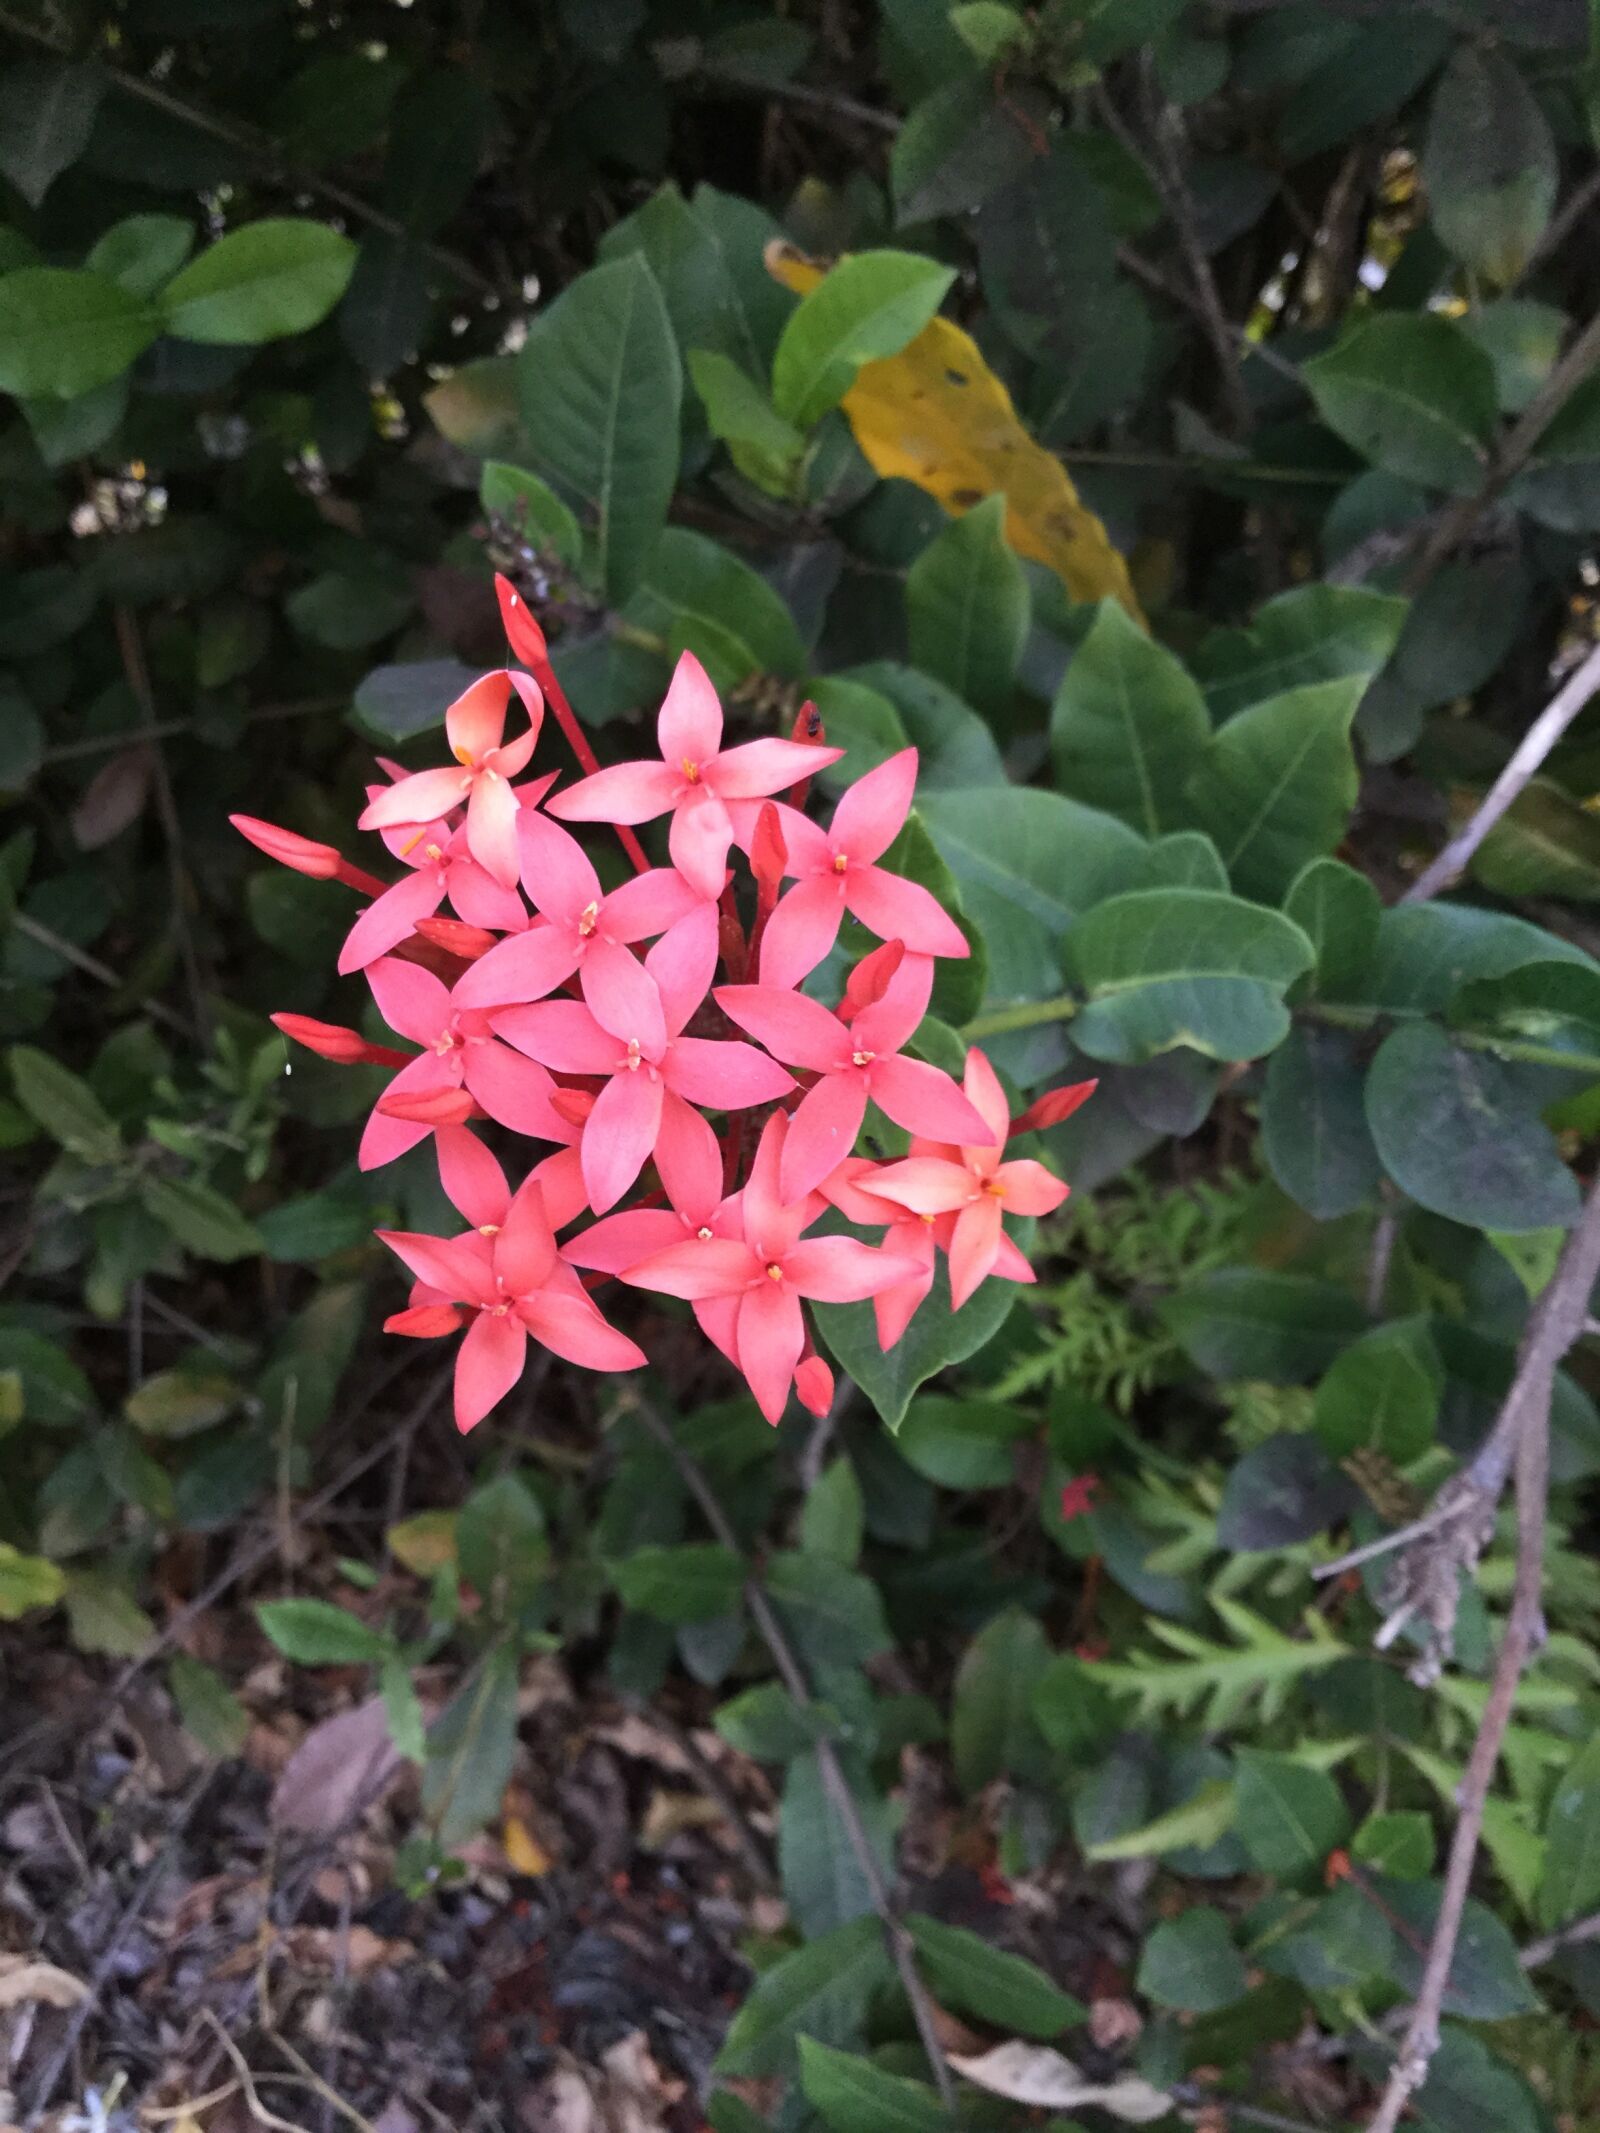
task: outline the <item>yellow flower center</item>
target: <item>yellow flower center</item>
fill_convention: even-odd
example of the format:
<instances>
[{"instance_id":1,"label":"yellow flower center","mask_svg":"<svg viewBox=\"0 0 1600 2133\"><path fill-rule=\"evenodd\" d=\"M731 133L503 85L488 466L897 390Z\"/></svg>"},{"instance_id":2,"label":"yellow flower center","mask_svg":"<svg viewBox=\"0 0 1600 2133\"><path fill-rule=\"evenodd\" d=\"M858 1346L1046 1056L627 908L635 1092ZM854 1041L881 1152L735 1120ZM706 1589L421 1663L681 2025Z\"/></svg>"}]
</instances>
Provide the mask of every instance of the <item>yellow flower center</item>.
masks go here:
<instances>
[{"instance_id":1,"label":"yellow flower center","mask_svg":"<svg viewBox=\"0 0 1600 2133\"><path fill-rule=\"evenodd\" d=\"M869 1065L875 1057L874 1052L863 1050L856 1050L851 1053L852 1064L858 1068L863 1068Z\"/></svg>"},{"instance_id":2,"label":"yellow flower center","mask_svg":"<svg viewBox=\"0 0 1600 2133\"><path fill-rule=\"evenodd\" d=\"M598 918L598 903L592 900L580 915L577 929L580 937L587 938L594 933Z\"/></svg>"},{"instance_id":3,"label":"yellow flower center","mask_svg":"<svg viewBox=\"0 0 1600 2133\"><path fill-rule=\"evenodd\" d=\"M783 1279L783 1268L777 1261L768 1264L765 1270L768 1278L776 1283Z\"/></svg>"},{"instance_id":4,"label":"yellow flower center","mask_svg":"<svg viewBox=\"0 0 1600 2133\"><path fill-rule=\"evenodd\" d=\"M699 764L687 758L683 758L680 763L680 767L687 782L694 785L700 782L701 773Z\"/></svg>"},{"instance_id":5,"label":"yellow flower center","mask_svg":"<svg viewBox=\"0 0 1600 2133\"><path fill-rule=\"evenodd\" d=\"M833 871L837 874L842 876L847 872L849 864L848 854L841 852L835 854L832 861Z\"/></svg>"},{"instance_id":6,"label":"yellow flower center","mask_svg":"<svg viewBox=\"0 0 1600 2133\"><path fill-rule=\"evenodd\" d=\"M698 1241L711 1241L714 1233L710 1227L702 1225L696 1232Z\"/></svg>"}]
</instances>

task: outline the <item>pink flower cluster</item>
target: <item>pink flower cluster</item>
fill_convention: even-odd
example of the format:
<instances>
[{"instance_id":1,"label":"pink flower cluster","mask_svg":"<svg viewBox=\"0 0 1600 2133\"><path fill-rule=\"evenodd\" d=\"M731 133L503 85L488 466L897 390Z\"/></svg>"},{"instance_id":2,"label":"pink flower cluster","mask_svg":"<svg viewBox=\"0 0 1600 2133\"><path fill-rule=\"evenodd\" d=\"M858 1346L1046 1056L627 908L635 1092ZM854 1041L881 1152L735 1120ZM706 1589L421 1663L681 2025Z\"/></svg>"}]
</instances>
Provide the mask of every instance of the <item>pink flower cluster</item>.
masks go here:
<instances>
[{"instance_id":1,"label":"pink flower cluster","mask_svg":"<svg viewBox=\"0 0 1600 2133\"><path fill-rule=\"evenodd\" d=\"M961 1083L905 1050L926 1015L936 956L966 956L966 939L929 891L879 865L910 811L918 758L908 748L853 783L825 829L803 811L810 778L841 757L804 713L796 735L724 747L717 694L693 655L681 656L656 722L660 757L600 769L553 676L542 634L512 586L497 580L512 653L534 673L505 668L478 679L445 714L453 765L410 774L387 762L360 819L405 871L387 884L325 846L246 816L232 820L257 847L304 874L341 881L368 900L345 941L338 969L364 975L383 1021L414 1050L371 1043L356 1030L283 1013L278 1028L327 1059L397 1068L362 1133L361 1167L385 1164L432 1136L444 1191L467 1225L454 1237L379 1232L415 1279L409 1304L387 1329L424 1338L465 1330L455 1370L455 1419L469 1430L517 1383L529 1338L566 1359L603 1372L639 1367L644 1352L604 1317L591 1292L609 1279L687 1300L705 1336L742 1372L769 1422L779 1420L792 1388L814 1413L832 1400L832 1375L812 1343L802 1303L873 1301L880 1341L892 1347L928 1294L943 1249L958 1309L985 1278L1033 1279L1002 1218L1051 1212L1069 1190L1037 1161L1004 1157L1009 1136L1069 1116L1094 1084L1053 1091L1014 1124L993 1067L973 1048ZM829 954L847 911L884 944L858 961L835 1009L797 989ZM589 775L558 791L553 774L517 783L532 762L547 703ZM565 822L614 824L636 872L609 891ZM482 1119L551 1148L515 1189L472 1125ZM869 1102L912 1136L907 1158L882 1164L854 1154ZM651 865L632 829L665 816L669 866ZM831 1207L882 1241L805 1233ZM731 854L753 877L742 918ZM513 698L527 723L506 739Z\"/></svg>"}]
</instances>

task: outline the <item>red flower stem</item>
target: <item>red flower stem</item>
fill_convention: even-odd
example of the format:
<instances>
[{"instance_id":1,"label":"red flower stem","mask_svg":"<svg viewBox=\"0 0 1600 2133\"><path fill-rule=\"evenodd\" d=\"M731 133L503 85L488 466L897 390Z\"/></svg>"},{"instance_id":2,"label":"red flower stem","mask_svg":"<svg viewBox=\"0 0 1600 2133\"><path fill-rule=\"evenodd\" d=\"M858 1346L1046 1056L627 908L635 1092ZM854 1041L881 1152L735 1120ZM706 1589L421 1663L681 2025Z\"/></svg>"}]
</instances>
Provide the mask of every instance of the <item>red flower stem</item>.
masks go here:
<instances>
[{"instance_id":1,"label":"red flower stem","mask_svg":"<svg viewBox=\"0 0 1600 2133\"><path fill-rule=\"evenodd\" d=\"M333 879L373 899L385 893L390 885L341 858Z\"/></svg>"},{"instance_id":2,"label":"red flower stem","mask_svg":"<svg viewBox=\"0 0 1600 2133\"><path fill-rule=\"evenodd\" d=\"M547 657L530 663L535 676L564 736L586 775L596 774L601 766L581 728ZM616 834L637 873L650 872L650 862L631 827L615 824Z\"/></svg>"},{"instance_id":3,"label":"red flower stem","mask_svg":"<svg viewBox=\"0 0 1600 2133\"><path fill-rule=\"evenodd\" d=\"M731 879L724 888L718 906L719 950L727 977L731 983L742 983L748 975L751 963L742 926L738 917Z\"/></svg>"}]
</instances>

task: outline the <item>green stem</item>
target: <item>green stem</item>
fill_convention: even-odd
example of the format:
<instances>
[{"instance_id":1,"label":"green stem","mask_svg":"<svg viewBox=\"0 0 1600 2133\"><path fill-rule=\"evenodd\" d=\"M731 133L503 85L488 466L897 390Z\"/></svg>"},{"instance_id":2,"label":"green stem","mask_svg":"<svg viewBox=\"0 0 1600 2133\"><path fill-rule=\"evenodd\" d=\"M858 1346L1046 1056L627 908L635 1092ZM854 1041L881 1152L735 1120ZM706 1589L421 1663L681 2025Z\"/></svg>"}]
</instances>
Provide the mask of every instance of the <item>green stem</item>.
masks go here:
<instances>
[{"instance_id":1,"label":"green stem","mask_svg":"<svg viewBox=\"0 0 1600 2133\"><path fill-rule=\"evenodd\" d=\"M1062 995L1042 1002L1023 1003L982 1014L964 1026L960 1034L970 1040L1018 1031L1072 1018L1079 1012L1082 1003L1071 995Z\"/></svg>"}]
</instances>

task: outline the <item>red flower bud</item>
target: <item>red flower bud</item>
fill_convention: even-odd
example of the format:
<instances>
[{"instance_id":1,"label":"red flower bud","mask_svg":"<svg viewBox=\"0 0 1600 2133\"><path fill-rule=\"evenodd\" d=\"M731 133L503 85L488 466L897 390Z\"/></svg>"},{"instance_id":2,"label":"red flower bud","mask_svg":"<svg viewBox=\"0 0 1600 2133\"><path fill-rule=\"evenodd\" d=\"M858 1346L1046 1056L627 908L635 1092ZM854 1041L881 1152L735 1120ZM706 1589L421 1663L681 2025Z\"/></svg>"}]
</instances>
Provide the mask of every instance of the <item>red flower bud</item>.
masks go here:
<instances>
[{"instance_id":1,"label":"red flower bud","mask_svg":"<svg viewBox=\"0 0 1600 2133\"><path fill-rule=\"evenodd\" d=\"M1096 1079L1077 1084L1060 1087L1045 1093L1011 1124L1010 1132L1012 1136L1034 1130L1042 1130L1061 1123L1071 1116L1094 1092L1098 1085Z\"/></svg>"},{"instance_id":2,"label":"red flower bud","mask_svg":"<svg viewBox=\"0 0 1600 2133\"><path fill-rule=\"evenodd\" d=\"M343 864L341 855L334 847L308 839L292 831L244 814L233 814L228 820L252 845L283 865L314 879L336 879Z\"/></svg>"},{"instance_id":3,"label":"red flower bud","mask_svg":"<svg viewBox=\"0 0 1600 2133\"><path fill-rule=\"evenodd\" d=\"M470 962L479 958L495 945L499 937L492 932L449 917L428 917L417 920L414 931L425 941L449 954Z\"/></svg>"},{"instance_id":4,"label":"red flower bud","mask_svg":"<svg viewBox=\"0 0 1600 2133\"><path fill-rule=\"evenodd\" d=\"M762 896L775 900L787 865L788 853L775 802L768 800L761 805L749 854L751 868Z\"/></svg>"},{"instance_id":5,"label":"red flower bud","mask_svg":"<svg viewBox=\"0 0 1600 2133\"><path fill-rule=\"evenodd\" d=\"M413 1092L388 1093L378 1100L377 1109L383 1114L430 1127L461 1125L474 1116L485 1116L466 1089L454 1085L446 1085L435 1089Z\"/></svg>"},{"instance_id":6,"label":"red flower bud","mask_svg":"<svg viewBox=\"0 0 1600 2133\"><path fill-rule=\"evenodd\" d=\"M1093 1511L1095 1498L1100 1486L1099 1477L1092 1472L1069 1478L1062 1488L1060 1503L1060 1516L1063 1521L1070 1521Z\"/></svg>"},{"instance_id":7,"label":"red flower bud","mask_svg":"<svg viewBox=\"0 0 1600 2133\"><path fill-rule=\"evenodd\" d=\"M457 1330L464 1321L465 1314L452 1304L425 1304L414 1306L389 1316L384 1322L383 1330L408 1337L421 1338L436 1338Z\"/></svg>"},{"instance_id":8,"label":"red flower bud","mask_svg":"<svg viewBox=\"0 0 1600 2133\"><path fill-rule=\"evenodd\" d=\"M861 959L850 974L839 1010L840 1019L848 1023L866 1008L881 1000L904 959L905 943L896 940L884 944Z\"/></svg>"},{"instance_id":9,"label":"red flower bud","mask_svg":"<svg viewBox=\"0 0 1600 2133\"><path fill-rule=\"evenodd\" d=\"M834 1396L834 1378L830 1367L819 1355L812 1353L802 1358L795 1371L795 1390L801 1402L811 1413L820 1417L829 1412Z\"/></svg>"},{"instance_id":10,"label":"red flower bud","mask_svg":"<svg viewBox=\"0 0 1600 2133\"><path fill-rule=\"evenodd\" d=\"M376 1064L395 1067L408 1065L415 1055L395 1048L371 1043L353 1029L290 1013L276 1013L269 1019L286 1036L325 1059L341 1064Z\"/></svg>"},{"instance_id":11,"label":"red flower bud","mask_svg":"<svg viewBox=\"0 0 1600 2133\"><path fill-rule=\"evenodd\" d=\"M504 575L496 574L495 583L504 629L514 656L526 666L538 668L548 664L548 649L545 635L529 610L524 598Z\"/></svg>"},{"instance_id":12,"label":"red flower bud","mask_svg":"<svg viewBox=\"0 0 1600 2133\"><path fill-rule=\"evenodd\" d=\"M587 1120L596 1100L593 1093L584 1089L556 1087L550 1095L551 1107L570 1124L581 1127Z\"/></svg>"}]
</instances>

